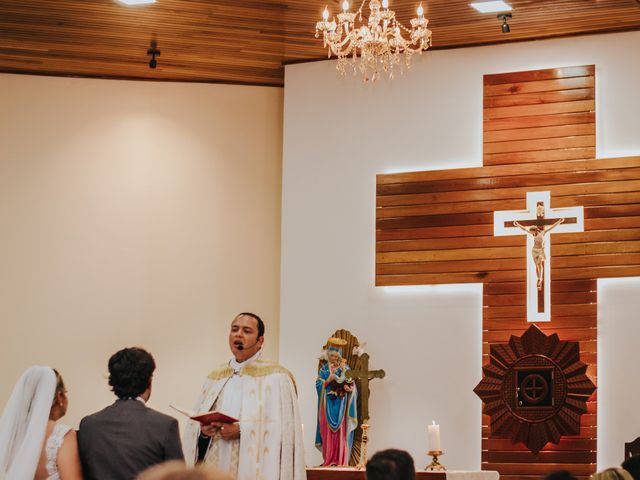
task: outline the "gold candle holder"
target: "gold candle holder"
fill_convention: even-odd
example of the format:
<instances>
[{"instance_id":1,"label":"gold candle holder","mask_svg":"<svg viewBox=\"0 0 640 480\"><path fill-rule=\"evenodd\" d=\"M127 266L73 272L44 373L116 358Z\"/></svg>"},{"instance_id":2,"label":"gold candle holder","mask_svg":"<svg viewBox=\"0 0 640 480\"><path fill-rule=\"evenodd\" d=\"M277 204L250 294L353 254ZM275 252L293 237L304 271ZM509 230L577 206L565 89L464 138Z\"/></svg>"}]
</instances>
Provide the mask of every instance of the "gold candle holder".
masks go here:
<instances>
[{"instance_id":1,"label":"gold candle holder","mask_svg":"<svg viewBox=\"0 0 640 480\"><path fill-rule=\"evenodd\" d=\"M445 453L441 451L429 451L427 454L432 457L432 462L425 467L425 471L446 471L446 468L438 461L438 457L442 456Z\"/></svg>"},{"instance_id":2,"label":"gold candle holder","mask_svg":"<svg viewBox=\"0 0 640 480\"><path fill-rule=\"evenodd\" d=\"M366 468L367 458L368 429L369 427L368 423L364 423L361 425L362 431L362 435L361 439L362 445L360 460L359 464L356 466L360 470Z\"/></svg>"}]
</instances>

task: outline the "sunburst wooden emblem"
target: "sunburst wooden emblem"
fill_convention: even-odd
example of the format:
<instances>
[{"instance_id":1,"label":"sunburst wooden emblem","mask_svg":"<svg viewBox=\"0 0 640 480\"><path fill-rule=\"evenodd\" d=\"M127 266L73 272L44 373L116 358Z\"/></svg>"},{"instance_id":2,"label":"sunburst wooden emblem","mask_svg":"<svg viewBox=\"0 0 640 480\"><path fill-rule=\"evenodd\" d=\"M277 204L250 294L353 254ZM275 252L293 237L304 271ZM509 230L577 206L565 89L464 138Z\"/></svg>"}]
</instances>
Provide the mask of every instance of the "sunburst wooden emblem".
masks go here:
<instances>
[{"instance_id":1,"label":"sunburst wooden emblem","mask_svg":"<svg viewBox=\"0 0 640 480\"><path fill-rule=\"evenodd\" d=\"M490 363L483 367L484 377L473 391L483 400L483 413L491 417L491 435L510 437L514 444L521 442L536 455L549 442L557 444L564 435L579 435L581 415L587 412L586 402L597 388L586 374L587 365L580 361L579 344L574 341L561 341L557 334L547 336L534 324L520 337L512 336L507 344L493 344L490 348Z\"/></svg>"}]
</instances>

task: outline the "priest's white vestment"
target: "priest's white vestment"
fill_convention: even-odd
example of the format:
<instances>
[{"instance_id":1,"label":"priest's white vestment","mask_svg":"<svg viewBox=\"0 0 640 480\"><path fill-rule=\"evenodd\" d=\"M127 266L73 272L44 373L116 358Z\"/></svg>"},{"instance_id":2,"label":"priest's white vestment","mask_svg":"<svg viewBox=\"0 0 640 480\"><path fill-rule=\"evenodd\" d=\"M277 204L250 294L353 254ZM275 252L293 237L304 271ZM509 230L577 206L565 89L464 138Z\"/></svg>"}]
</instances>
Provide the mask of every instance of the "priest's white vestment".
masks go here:
<instances>
[{"instance_id":1,"label":"priest's white vestment","mask_svg":"<svg viewBox=\"0 0 640 480\"><path fill-rule=\"evenodd\" d=\"M238 480L304 480L306 475L301 425L294 379L289 371L276 363L259 360L257 356L242 364L232 361L213 371L206 380L196 407L196 412L205 412L214 408L240 420L240 440L230 441L214 436L203 462L235 474ZM200 424L191 420L186 429L183 446L187 463L192 466L198 458L198 440L200 433Z\"/></svg>"}]
</instances>

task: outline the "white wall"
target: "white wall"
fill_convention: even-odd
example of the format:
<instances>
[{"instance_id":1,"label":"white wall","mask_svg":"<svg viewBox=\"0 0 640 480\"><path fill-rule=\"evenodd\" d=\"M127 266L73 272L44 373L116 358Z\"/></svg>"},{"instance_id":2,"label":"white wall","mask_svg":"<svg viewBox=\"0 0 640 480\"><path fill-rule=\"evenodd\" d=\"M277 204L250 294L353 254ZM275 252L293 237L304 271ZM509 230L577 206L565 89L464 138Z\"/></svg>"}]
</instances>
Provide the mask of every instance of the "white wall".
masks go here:
<instances>
[{"instance_id":1,"label":"white wall","mask_svg":"<svg viewBox=\"0 0 640 480\"><path fill-rule=\"evenodd\" d=\"M604 279L598 281L598 389L598 436L598 464L601 468L618 466L623 458L625 442L630 442L640 436L640 410L639 406L640 390L639 360L640 328L639 314L640 310L640 278L626 278L622 279Z\"/></svg>"},{"instance_id":2,"label":"white wall","mask_svg":"<svg viewBox=\"0 0 640 480\"><path fill-rule=\"evenodd\" d=\"M18 376L30 364L48 364L59 368L68 385L71 406L66 421L76 426L81 417L114 401L105 381L108 357L123 346L142 345L154 354L157 364L151 406L167 412L169 402L191 407L207 372L230 356L226 342L229 323L237 312L247 310L262 314L268 324L267 355L277 357L278 344L282 104L282 89L232 86L113 81L0 75L0 349L0 409L4 405Z\"/></svg>"},{"instance_id":3,"label":"white wall","mask_svg":"<svg viewBox=\"0 0 640 480\"><path fill-rule=\"evenodd\" d=\"M471 391L481 377L480 358L481 320L481 290L479 286L453 287L445 286L416 289L374 288L375 174L388 172L481 166L482 138L482 78L484 74L596 63L598 115L597 139L599 157L640 154L639 126L640 102L637 87L640 76L640 32L633 32L431 52L415 58L411 71L393 80L364 85L359 76L340 78L333 62L319 62L286 67L284 131L281 298L281 362L292 368L299 381L304 423L315 426L315 357L327 336L337 328L347 328L367 342L373 366L386 368L389 377L373 385L371 450L392 446L409 449L421 467L425 460L427 422L434 418L442 424L443 462L451 468L478 469L480 460L480 402ZM637 375L618 375L607 388L613 391L620 386L614 382L625 382L631 397L640 394ZM313 428L305 428L308 464L318 464L321 458L313 449ZM628 310L617 310L609 315L610 323L628 315ZM605 430L601 430L601 442L620 442ZM608 288L600 300L606 304Z\"/></svg>"}]
</instances>

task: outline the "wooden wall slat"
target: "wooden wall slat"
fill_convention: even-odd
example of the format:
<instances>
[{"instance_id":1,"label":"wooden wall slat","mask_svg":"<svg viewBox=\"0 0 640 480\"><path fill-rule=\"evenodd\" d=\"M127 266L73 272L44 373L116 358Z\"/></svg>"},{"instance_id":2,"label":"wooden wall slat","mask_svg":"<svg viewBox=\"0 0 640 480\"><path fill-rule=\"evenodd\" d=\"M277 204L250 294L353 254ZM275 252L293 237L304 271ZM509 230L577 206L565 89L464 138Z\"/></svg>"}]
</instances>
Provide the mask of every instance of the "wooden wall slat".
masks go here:
<instances>
[{"instance_id":1,"label":"wooden wall slat","mask_svg":"<svg viewBox=\"0 0 640 480\"><path fill-rule=\"evenodd\" d=\"M593 100L582 100L580 101L571 101L548 104L539 104L519 106L488 108L484 110L484 119L491 120L501 118L508 118L538 115L552 115L564 113L585 112L589 112L595 110L595 105Z\"/></svg>"},{"instance_id":2,"label":"wooden wall slat","mask_svg":"<svg viewBox=\"0 0 640 480\"><path fill-rule=\"evenodd\" d=\"M436 250L421 250L382 252L376 255L377 264L404 263L418 263L432 261L464 260L509 259L520 259L525 260L527 251L523 245L512 247L493 247L488 241L489 245L479 248L460 248ZM556 244L551 245L551 255L556 260L551 263L552 268L561 268L578 266L580 264L572 262L584 262L586 256L597 255L606 255L613 260L616 254L623 254L640 252L640 240L634 241L619 240L608 242L591 242ZM580 258L567 258L567 257L579 256ZM638 261L630 263L638 263L640 256L638 256ZM483 270L479 268L475 270Z\"/></svg>"},{"instance_id":3,"label":"wooden wall slat","mask_svg":"<svg viewBox=\"0 0 640 480\"><path fill-rule=\"evenodd\" d=\"M597 427L587 427L581 424L580 429L580 435L575 435L571 436L563 437L563 439L572 439L591 440L595 440L597 435ZM491 432L489 426L483 423L482 428L482 439L484 440L491 439L508 440L500 437L495 437L491 436ZM554 448L554 444L548 444L545 448L545 450ZM587 355L582 353L579 355Z\"/></svg>"},{"instance_id":4,"label":"wooden wall slat","mask_svg":"<svg viewBox=\"0 0 640 480\"><path fill-rule=\"evenodd\" d=\"M596 452L592 451L576 451L572 452L552 451L543 451L536 455L527 451L486 451L482 453L482 462L500 463L504 462L515 463L567 463L571 464L586 463L596 463Z\"/></svg>"},{"instance_id":5,"label":"wooden wall slat","mask_svg":"<svg viewBox=\"0 0 640 480\"><path fill-rule=\"evenodd\" d=\"M402 263L391 263L379 264L377 268L378 275L395 275L439 273L443 274L468 271L474 269L484 272L490 272L508 269L519 269L522 273L522 278L526 277L525 273L526 267L524 258L504 259L500 258L489 260L474 260L471 265L468 260L448 261L433 261ZM554 259L554 268L551 273L566 268L601 267L610 267L614 266L629 267L640 264L640 257L636 252L627 254L559 257Z\"/></svg>"},{"instance_id":6,"label":"wooden wall slat","mask_svg":"<svg viewBox=\"0 0 640 480\"><path fill-rule=\"evenodd\" d=\"M597 447L596 440L594 439L580 438L578 439L565 437L561 439L557 445L552 444L548 444L543 451L595 451ZM483 450L508 451L517 448L525 451L525 447L519 445L514 446L509 438L508 439L489 437L491 438L482 439L482 444Z\"/></svg>"},{"instance_id":7,"label":"wooden wall slat","mask_svg":"<svg viewBox=\"0 0 640 480\"><path fill-rule=\"evenodd\" d=\"M553 68L549 69L497 74L491 74L483 76L483 83L485 87L489 85L500 85L509 84L515 82L529 82L545 80L561 79L565 79L573 77L592 77L595 73L595 65L585 65L583 66L577 66Z\"/></svg>"},{"instance_id":8,"label":"wooden wall slat","mask_svg":"<svg viewBox=\"0 0 640 480\"><path fill-rule=\"evenodd\" d=\"M553 150L535 151L530 151L511 153L483 154L483 160L485 165L525 164L533 161L542 162L548 162L562 160L586 159L595 157L595 147L581 147L579 148L569 148Z\"/></svg>"},{"instance_id":9,"label":"wooden wall slat","mask_svg":"<svg viewBox=\"0 0 640 480\"><path fill-rule=\"evenodd\" d=\"M583 76L585 77L555 79L539 81L533 81L515 82L492 86L492 84L484 87L484 96L511 95L521 93L525 93L544 92L582 88L593 88L595 84L593 76Z\"/></svg>"},{"instance_id":10,"label":"wooden wall slat","mask_svg":"<svg viewBox=\"0 0 640 480\"><path fill-rule=\"evenodd\" d=\"M481 237L457 237L411 240L380 241L375 244L377 253L388 252L404 252L416 250L435 250L446 247L447 249L466 248L505 247L525 247L525 238L516 236L511 237L494 237L485 236ZM614 230L592 230L580 233L562 234L555 234L552 241L553 245L581 243L589 240L597 242L636 240L640 239L640 229L636 228Z\"/></svg>"},{"instance_id":11,"label":"wooden wall slat","mask_svg":"<svg viewBox=\"0 0 640 480\"><path fill-rule=\"evenodd\" d=\"M487 462L482 464L483 469L488 470L496 470L505 475L514 474L523 474L542 475L554 472L560 469L565 469L574 474L581 475L588 475L595 472L595 464L573 464L561 462L549 464L543 463L491 463Z\"/></svg>"},{"instance_id":12,"label":"wooden wall slat","mask_svg":"<svg viewBox=\"0 0 640 480\"><path fill-rule=\"evenodd\" d=\"M593 135L588 134L577 136L567 136L546 138L493 142L489 142L485 144L485 154L490 155L490 154L507 153L531 151L541 151L563 149L583 147L595 147L595 139Z\"/></svg>"},{"instance_id":13,"label":"wooden wall slat","mask_svg":"<svg viewBox=\"0 0 640 480\"><path fill-rule=\"evenodd\" d=\"M568 281L559 281L557 280L551 283L551 294L559 292L586 291L595 291L597 287L597 280L584 280L578 281L574 280ZM520 282L487 284L485 287L485 294L489 295L512 294L522 294L526 293L526 283L522 281Z\"/></svg>"},{"instance_id":14,"label":"wooden wall slat","mask_svg":"<svg viewBox=\"0 0 640 480\"><path fill-rule=\"evenodd\" d=\"M550 126L523 128L518 128L502 130L489 131L485 131L484 138L485 143L492 142L498 142L529 139L536 139L562 137L572 135L586 135L595 133L595 123L580 123L576 124L566 124L555 126Z\"/></svg>"},{"instance_id":15,"label":"wooden wall slat","mask_svg":"<svg viewBox=\"0 0 640 480\"><path fill-rule=\"evenodd\" d=\"M469 178L488 178L518 175L541 174L540 165L505 165L501 166L479 167L473 168L402 173L379 175L375 178L377 185L431 182L438 180L455 180ZM640 156L618 158L604 159L576 160L571 162L563 161L545 164L544 171L546 173L607 170L640 167Z\"/></svg>"},{"instance_id":16,"label":"wooden wall slat","mask_svg":"<svg viewBox=\"0 0 640 480\"><path fill-rule=\"evenodd\" d=\"M552 293L551 296L551 301L552 305L561 304L591 303L597 301L597 292L593 291L584 291L582 292L574 292ZM483 305L488 307L497 306L505 306L509 305L513 306L518 305L526 305L526 299L524 293L518 294L486 295L483 296Z\"/></svg>"},{"instance_id":17,"label":"wooden wall slat","mask_svg":"<svg viewBox=\"0 0 640 480\"><path fill-rule=\"evenodd\" d=\"M451 213L476 213L493 212L499 209L519 210L525 208L526 202L521 199L508 200L478 201L471 204L464 202L445 203L425 205L396 206L380 207L376 209L376 219L418 216ZM563 196L555 197L552 203L552 208L557 208L575 206L577 202L582 206L588 207L593 206L601 206L637 204L640 198L640 192L624 192L620 193Z\"/></svg>"},{"instance_id":18,"label":"wooden wall slat","mask_svg":"<svg viewBox=\"0 0 640 480\"><path fill-rule=\"evenodd\" d=\"M525 197L527 192L544 191L550 191L552 198L573 195L577 196L584 195L608 193L637 192L640 188L640 181L629 175L629 179L616 181L607 181L596 183L589 182L573 184L557 185L545 184L537 186L489 189L484 189L461 191L444 191L433 193L379 196L377 206L381 207L390 205L394 206L424 204L429 203L450 203L466 201L471 202L487 200L510 199Z\"/></svg>"},{"instance_id":19,"label":"wooden wall slat","mask_svg":"<svg viewBox=\"0 0 640 480\"><path fill-rule=\"evenodd\" d=\"M570 113L551 115L539 115L522 117L506 118L487 120L483 121L483 127L485 132L519 129L534 128L543 127L573 125L588 123L590 124L595 123L595 112L591 111L587 112Z\"/></svg>"},{"instance_id":20,"label":"wooden wall slat","mask_svg":"<svg viewBox=\"0 0 640 480\"><path fill-rule=\"evenodd\" d=\"M640 167L622 169L614 168L603 170L589 170L551 173L547 173L541 169L537 174L504 176L485 178L469 178L454 180L455 179L427 182L417 182L398 184L377 185L377 195L396 195L419 194L438 192L456 192L466 190L521 188L560 185L567 186L602 182L625 181L640 178Z\"/></svg>"},{"instance_id":21,"label":"wooden wall slat","mask_svg":"<svg viewBox=\"0 0 640 480\"><path fill-rule=\"evenodd\" d=\"M538 93L528 93L498 96L489 97L485 97L484 102L484 107L489 108L530 105L541 103L555 103L571 101L586 100L593 99L595 95L595 88L579 88L575 89Z\"/></svg>"}]
</instances>

